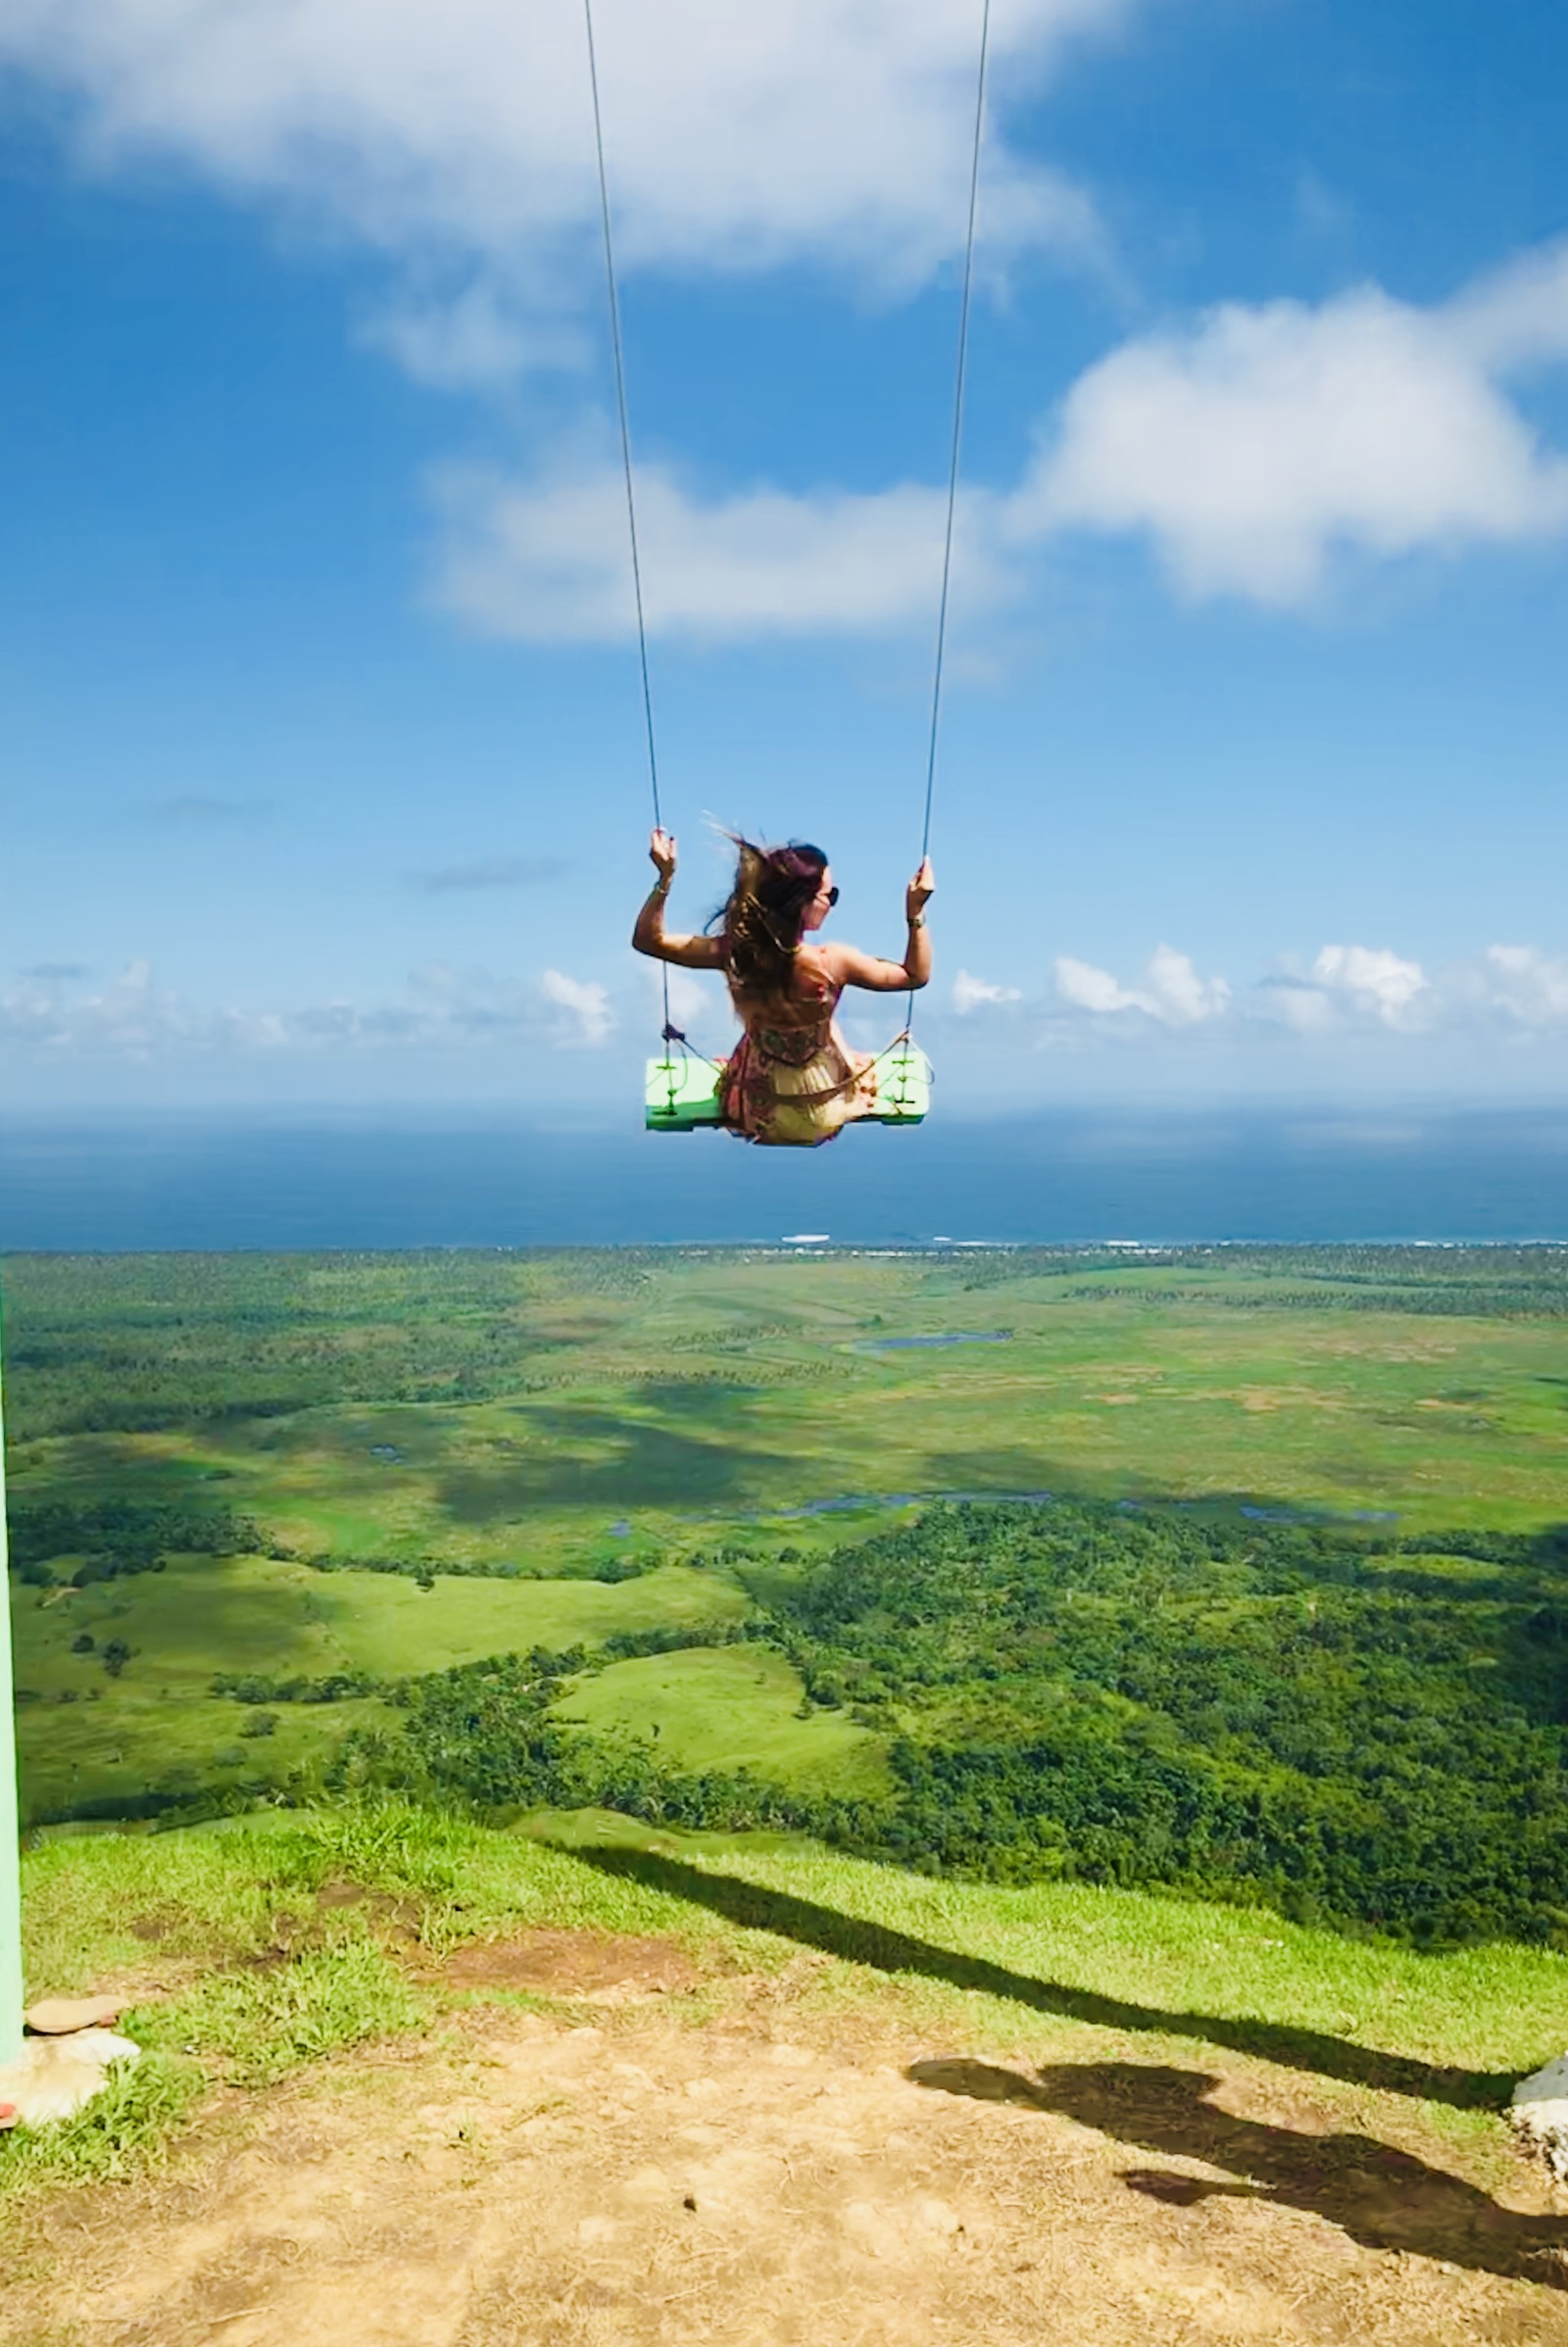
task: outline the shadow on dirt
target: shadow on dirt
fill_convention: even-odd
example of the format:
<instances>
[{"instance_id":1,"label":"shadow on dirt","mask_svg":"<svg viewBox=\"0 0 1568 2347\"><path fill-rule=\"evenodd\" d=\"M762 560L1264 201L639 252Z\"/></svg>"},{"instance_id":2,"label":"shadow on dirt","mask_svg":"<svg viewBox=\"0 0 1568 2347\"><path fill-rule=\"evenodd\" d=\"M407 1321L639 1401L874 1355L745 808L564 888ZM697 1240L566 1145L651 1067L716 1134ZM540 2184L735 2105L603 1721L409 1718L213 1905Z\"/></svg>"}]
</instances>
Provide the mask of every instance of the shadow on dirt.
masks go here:
<instances>
[{"instance_id":1,"label":"shadow on dirt","mask_svg":"<svg viewBox=\"0 0 1568 2347\"><path fill-rule=\"evenodd\" d=\"M1430 2064L1284 2023L1167 2010L1020 1974L982 1958L939 1946L740 1878L701 1869L661 1853L602 1845L571 1848L572 1855L608 1874L625 1877L718 1913L734 1924L769 1931L840 1958L893 1974L914 1973L1093 2026L1189 2037L1343 2081L1468 2108L1502 2108L1512 2087L1513 2077Z\"/></svg>"},{"instance_id":2,"label":"shadow on dirt","mask_svg":"<svg viewBox=\"0 0 1568 2347\"><path fill-rule=\"evenodd\" d=\"M1245 2199L1309 2212L1333 2224L1364 2248L1414 2254L1560 2289L1568 2287L1568 2221L1507 2211L1465 2180L1368 2136L1348 2132L1318 2135L1234 2116L1206 2099L1220 2081L1203 2073L1126 2063L1052 2066L1031 2077L973 2059L918 2062L906 2074L919 2086L984 2101L1005 2101L1073 2120L1122 2143L1225 2169L1242 2181L1220 2181L1157 2170L1130 2169L1122 2178L1131 2189L1180 2209L1217 2197Z\"/></svg>"}]
</instances>

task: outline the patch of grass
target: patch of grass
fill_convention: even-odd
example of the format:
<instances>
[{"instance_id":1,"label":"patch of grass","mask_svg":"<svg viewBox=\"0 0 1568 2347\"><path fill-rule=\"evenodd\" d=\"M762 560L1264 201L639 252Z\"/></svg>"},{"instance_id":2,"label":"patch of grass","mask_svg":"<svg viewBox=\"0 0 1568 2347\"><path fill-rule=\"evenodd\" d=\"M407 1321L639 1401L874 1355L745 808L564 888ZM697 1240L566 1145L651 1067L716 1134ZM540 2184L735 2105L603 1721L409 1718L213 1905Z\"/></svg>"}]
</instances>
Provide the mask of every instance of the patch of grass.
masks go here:
<instances>
[{"instance_id":1,"label":"patch of grass","mask_svg":"<svg viewBox=\"0 0 1568 2347\"><path fill-rule=\"evenodd\" d=\"M893 1791L882 1739L836 1711L799 1717L804 1689L800 1675L783 1655L759 1643L690 1650L615 1663L588 1681L555 1707L559 1717L584 1723L598 1733L630 1732L656 1737L661 1760L673 1771L747 1771L771 1784L875 1798Z\"/></svg>"},{"instance_id":2,"label":"patch of grass","mask_svg":"<svg viewBox=\"0 0 1568 2347\"><path fill-rule=\"evenodd\" d=\"M1505 1943L1429 1957L1377 1937L1349 1939L1335 1932L1289 1924L1270 1912L1074 1883L1007 1887L941 1882L832 1853L807 1842L764 1850L713 1836L690 1857L695 1872L726 1876L819 1907L844 1920L848 1959L886 1975L879 1933L892 1932L960 1962L976 1958L1018 1981L1057 1987L1068 1997L1098 1998L1175 2023L1255 2022L1382 2050L1433 2066L1518 2078L1558 2052L1568 1999L1568 1958ZM1000 1983L981 1991L1015 2029L1021 2013L1045 2010L1033 1994L1013 1996ZM936 1965L898 1970L902 1980L939 1981L948 1976ZM1164 2033L1201 2039L1191 2025ZM679 1863L681 1836L663 1837Z\"/></svg>"},{"instance_id":3,"label":"patch of grass","mask_svg":"<svg viewBox=\"0 0 1568 2347\"><path fill-rule=\"evenodd\" d=\"M24 1856L25 1974L29 1997L80 1994L104 1984L145 1976L150 1963L162 1968L220 1963L256 1954L269 1944L272 1917L281 1899L314 1884L292 1834L249 1832L235 1835L189 1833L117 1834L53 1840Z\"/></svg>"},{"instance_id":4,"label":"patch of grass","mask_svg":"<svg viewBox=\"0 0 1568 2347\"><path fill-rule=\"evenodd\" d=\"M155 2045L189 2044L203 2057L220 2062L225 2082L253 2088L269 2085L298 2067L351 2046L416 2029L427 2017L428 2007L389 1956L361 1931L350 1930L325 1946L308 1949L286 1962L263 1969L215 1975L169 2007L153 2008L143 2017L144 2032Z\"/></svg>"},{"instance_id":5,"label":"patch of grass","mask_svg":"<svg viewBox=\"0 0 1568 2347\"><path fill-rule=\"evenodd\" d=\"M574 1580L537 1581L441 1580L427 1592L401 1579L354 1574L315 1577L342 1649L358 1667L388 1678L434 1671L498 1653L597 1643L613 1634L741 1618L748 1600L724 1576L672 1564L615 1585Z\"/></svg>"},{"instance_id":6,"label":"patch of grass","mask_svg":"<svg viewBox=\"0 0 1568 2347\"><path fill-rule=\"evenodd\" d=\"M138 2063L114 2065L99 2095L73 2118L36 2130L20 2127L0 2139L0 2197L23 2199L47 2189L117 2182L161 2162L208 2083L199 2064L174 2054L145 2051Z\"/></svg>"}]
</instances>

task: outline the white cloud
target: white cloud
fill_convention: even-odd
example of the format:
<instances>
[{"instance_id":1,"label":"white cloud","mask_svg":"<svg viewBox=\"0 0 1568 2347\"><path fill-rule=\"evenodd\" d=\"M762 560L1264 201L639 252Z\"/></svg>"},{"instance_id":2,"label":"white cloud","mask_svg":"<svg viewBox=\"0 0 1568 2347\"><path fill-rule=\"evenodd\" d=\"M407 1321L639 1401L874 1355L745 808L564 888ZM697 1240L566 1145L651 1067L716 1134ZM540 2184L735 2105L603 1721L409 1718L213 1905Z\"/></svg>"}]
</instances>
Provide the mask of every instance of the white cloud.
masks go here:
<instances>
[{"instance_id":1,"label":"white cloud","mask_svg":"<svg viewBox=\"0 0 1568 2347\"><path fill-rule=\"evenodd\" d=\"M1461 292L1447 308L1446 320L1454 339L1482 364L1499 371L1568 357L1568 238L1526 253Z\"/></svg>"},{"instance_id":2,"label":"white cloud","mask_svg":"<svg viewBox=\"0 0 1568 2347\"><path fill-rule=\"evenodd\" d=\"M155 988L149 963L137 960L107 983L89 989L82 982L88 974L69 963L39 964L0 995L0 1044L53 1054L81 1050L141 1058L163 1043L189 1038L197 1022L175 996Z\"/></svg>"},{"instance_id":3,"label":"white cloud","mask_svg":"<svg viewBox=\"0 0 1568 2347\"><path fill-rule=\"evenodd\" d=\"M673 965L663 965L662 970L646 972L649 994L662 1004L666 984L671 1023L685 1032L710 1021L716 1015L729 1016L727 991L720 980L711 977L707 984L693 973Z\"/></svg>"},{"instance_id":4,"label":"white cloud","mask_svg":"<svg viewBox=\"0 0 1568 2347\"><path fill-rule=\"evenodd\" d=\"M575 1027L578 1040L591 1047L604 1043L613 1029L615 1022L606 988L598 982L576 980L552 968L543 972L542 987L547 1000L565 1013Z\"/></svg>"},{"instance_id":5,"label":"white cloud","mask_svg":"<svg viewBox=\"0 0 1568 2347\"><path fill-rule=\"evenodd\" d=\"M1013 1003L1022 1000L1020 990L1001 986L984 980L960 968L956 977L952 992L953 1008L960 1016L966 1016L983 1007Z\"/></svg>"},{"instance_id":6,"label":"white cloud","mask_svg":"<svg viewBox=\"0 0 1568 2347\"><path fill-rule=\"evenodd\" d=\"M1263 992L1263 1008L1299 1032L1321 1032L1349 1023L1373 1023L1403 1030L1425 1024L1437 999L1420 963L1404 959L1390 950L1329 944L1320 951L1306 978L1291 974L1267 983Z\"/></svg>"},{"instance_id":7,"label":"white cloud","mask_svg":"<svg viewBox=\"0 0 1568 2347\"><path fill-rule=\"evenodd\" d=\"M66 91L77 104L83 149L102 168L171 157L232 189L304 206L335 227L400 251L447 247L508 258L526 248L570 254L594 233L597 207L582 10L571 0L0 0L0 60ZM600 73L621 250L627 262L756 269L802 257L916 279L961 240L979 11L974 0L797 0L772 8L735 0L597 0ZM992 245L1043 239L1082 247L1095 233L1087 201L1056 174L1018 159L996 137L988 163L986 221ZM1050 71L1070 39L1118 24L1128 0L998 0L993 31L998 86L1017 89Z\"/></svg>"},{"instance_id":8,"label":"white cloud","mask_svg":"<svg viewBox=\"0 0 1568 2347\"><path fill-rule=\"evenodd\" d=\"M619 1040L627 1051L653 1050L658 1027L649 970L619 999L603 983L552 968L528 979L428 963L411 972L403 990L382 999L239 1007L203 1005L160 984L142 959L105 981L65 960L36 963L0 990L0 1054L14 1069L108 1062L198 1066L261 1059L300 1067L435 1051L449 1064L480 1065L486 1055L601 1049ZM1388 1067L1431 1050L1480 1051L1489 1064L1516 1064L1534 1046L1557 1058L1568 1038L1568 959L1528 945L1498 945L1432 971L1387 949L1326 945L1308 964L1234 991L1223 977L1201 978L1190 957L1162 945L1136 985L1070 955L1055 961L1055 1006L1025 1003L1026 1030L1040 1043L1168 1050L1180 1036L1210 1035L1227 1051L1266 1049L1274 1061L1290 1042L1316 1050L1376 1047ZM670 971L674 1022L720 1050L733 1028L722 987ZM958 1016L1022 1002L1021 994L959 970L951 1001ZM845 1023L858 1047L879 1051L887 1041L886 1022L863 998Z\"/></svg>"},{"instance_id":9,"label":"white cloud","mask_svg":"<svg viewBox=\"0 0 1568 2347\"><path fill-rule=\"evenodd\" d=\"M1495 945L1489 948L1466 993L1486 1011L1507 1023L1528 1029L1568 1025L1568 958L1553 958L1531 947Z\"/></svg>"},{"instance_id":10,"label":"white cloud","mask_svg":"<svg viewBox=\"0 0 1568 2347\"><path fill-rule=\"evenodd\" d=\"M250 1054L433 1046L456 1048L510 1043L560 1048L602 1045L616 1025L607 989L549 969L537 983L427 965L412 972L403 996L379 1002L330 1001L283 1008L237 1009L204 1007L156 983L150 964L140 959L107 982L90 986L73 965L41 965L0 993L0 1050L38 1058L104 1057L145 1061L176 1054Z\"/></svg>"},{"instance_id":11,"label":"white cloud","mask_svg":"<svg viewBox=\"0 0 1568 2347\"><path fill-rule=\"evenodd\" d=\"M1543 444L1502 386L1518 366L1568 356L1568 246L1550 248L1479 282L1445 307L1423 310L1367 287L1314 308L1293 301L1218 307L1188 327L1132 341L1092 367L1067 393L1055 436L1010 510L1011 528L1020 538L1065 528L1150 536L1178 586L1195 597L1229 593L1287 607L1311 598L1339 549L1381 558L1526 540L1568 527L1568 464Z\"/></svg>"},{"instance_id":12,"label":"white cloud","mask_svg":"<svg viewBox=\"0 0 1568 2347\"><path fill-rule=\"evenodd\" d=\"M1385 559L1539 539L1568 529L1568 462L1543 444L1503 387L1507 369L1568 358L1568 244L1523 258L1437 309L1420 310L1369 288L1328 303L1221 307L1181 332L1132 341L1090 368L1067 393L1055 436L1010 494L968 492L960 502L955 609L968 621L1024 589L1024 562L1066 530L1149 536L1184 593L1235 594L1279 607L1310 602L1343 553ZM869 493L825 490L800 496L767 487L703 500L666 468L647 467L638 478L648 611L656 631L730 637L825 631L878 632L930 624L944 508L941 490L906 482ZM522 479L457 469L437 481L444 530L435 593L449 610L485 632L548 641L623 635L632 623L623 498L617 470L612 465Z\"/></svg>"},{"instance_id":13,"label":"white cloud","mask_svg":"<svg viewBox=\"0 0 1568 2347\"><path fill-rule=\"evenodd\" d=\"M82 159L101 171L171 161L240 196L270 203L394 256L401 281L359 330L421 381L491 387L530 366L576 365L598 345L597 207L581 13L567 0L0 0L0 65L64 94ZM1317 595L1340 554L1378 560L1526 541L1568 528L1568 469L1509 396L1514 373L1568 358L1568 243L1528 255L1430 309L1368 286L1323 303L1228 304L1109 352L1068 390L1054 432L1012 496L970 502L965 612L1014 579L1016 560L1065 530L1148 537L1183 592L1298 606ZM952 257L962 234L976 0L598 1L602 74L620 248L626 267L756 272L802 262L907 290ZM937 492L918 484L794 495L764 487L707 501L657 471L647 477L650 598L662 628L729 634L899 628L928 620L926 565ZM620 634L625 623L624 557L612 531L613 478L534 470L526 480L449 480L440 596L481 628L550 640ZM993 125L982 220L988 255L1034 240L1092 256L1099 232L1085 194L1012 150ZM1010 98L1039 85L1073 42L1118 27L1140 0L997 0L994 90Z\"/></svg>"},{"instance_id":14,"label":"white cloud","mask_svg":"<svg viewBox=\"0 0 1568 2347\"><path fill-rule=\"evenodd\" d=\"M500 271L468 277L454 289L440 285L407 286L364 317L359 327L360 342L388 356L416 380L443 390L495 389L527 370L578 368L590 358L593 346L580 326L561 314L545 288L530 301L522 288Z\"/></svg>"},{"instance_id":15,"label":"white cloud","mask_svg":"<svg viewBox=\"0 0 1568 2347\"><path fill-rule=\"evenodd\" d=\"M1060 999L1074 1007L1102 1017L1133 1011L1171 1028L1200 1024L1224 1015L1230 1004L1231 988L1223 977L1200 979L1190 957L1163 944L1157 948L1148 966L1147 982L1142 988L1126 988L1108 972L1071 956L1059 956L1054 963L1055 986Z\"/></svg>"},{"instance_id":16,"label":"white cloud","mask_svg":"<svg viewBox=\"0 0 1568 2347\"><path fill-rule=\"evenodd\" d=\"M1402 1024L1429 985L1420 965L1384 949L1330 945L1321 950L1313 966L1312 977L1325 990L1338 991L1372 1009L1386 1024Z\"/></svg>"},{"instance_id":17,"label":"white cloud","mask_svg":"<svg viewBox=\"0 0 1568 2347\"><path fill-rule=\"evenodd\" d=\"M722 638L833 630L889 631L933 621L940 580L946 492L909 484L863 496L840 491L795 497L767 487L709 501L694 497L668 469L649 466L638 472L637 497L646 611L652 631ZM634 622L624 488L618 469L609 468L522 484L473 469L449 470L436 483L445 528L434 592L437 602L482 632L538 641L610 639L628 633ZM984 501L970 498L955 557L956 591L970 611L1002 591L1002 576L977 546L973 520Z\"/></svg>"},{"instance_id":18,"label":"white cloud","mask_svg":"<svg viewBox=\"0 0 1568 2347\"><path fill-rule=\"evenodd\" d=\"M1229 1005L1230 987L1223 977L1200 980L1190 957L1162 944L1156 949L1149 966L1149 980L1157 1008L1155 1014L1174 1024L1195 1024L1223 1015Z\"/></svg>"},{"instance_id":19,"label":"white cloud","mask_svg":"<svg viewBox=\"0 0 1568 2347\"><path fill-rule=\"evenodd\" d=\"M1110 973L1071 956L1058 956L1054 964L1055 986L1060 998L1073 1006L1099 1014L1148 1008L1147 1000L1135 992L1124 989Z\"/></svg>"}]
</instances>

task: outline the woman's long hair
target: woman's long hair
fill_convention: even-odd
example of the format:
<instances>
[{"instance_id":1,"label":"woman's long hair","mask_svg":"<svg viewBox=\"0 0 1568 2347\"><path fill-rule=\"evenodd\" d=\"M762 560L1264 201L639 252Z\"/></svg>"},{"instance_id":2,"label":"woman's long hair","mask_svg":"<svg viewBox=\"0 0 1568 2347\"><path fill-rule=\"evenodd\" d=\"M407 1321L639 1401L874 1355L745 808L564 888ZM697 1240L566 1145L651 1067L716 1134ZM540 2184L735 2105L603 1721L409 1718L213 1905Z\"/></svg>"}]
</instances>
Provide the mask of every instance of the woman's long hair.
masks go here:
<instances>
[{"instance_id":1,"label":"woman's long hair","mask_svg":"<svg viewBox=\"0 0 1568 2347\"><path fill-rule=\"evenodd\" d=\"M828 860L820 849L808 843L792 843L782 848L764 849L733 834L737 853L737 875L721 920L728 971L742 993L767 998L786 995L790 990L794 961L802 940L805 914L818 891Z\"/></svg>"}]
</instances>

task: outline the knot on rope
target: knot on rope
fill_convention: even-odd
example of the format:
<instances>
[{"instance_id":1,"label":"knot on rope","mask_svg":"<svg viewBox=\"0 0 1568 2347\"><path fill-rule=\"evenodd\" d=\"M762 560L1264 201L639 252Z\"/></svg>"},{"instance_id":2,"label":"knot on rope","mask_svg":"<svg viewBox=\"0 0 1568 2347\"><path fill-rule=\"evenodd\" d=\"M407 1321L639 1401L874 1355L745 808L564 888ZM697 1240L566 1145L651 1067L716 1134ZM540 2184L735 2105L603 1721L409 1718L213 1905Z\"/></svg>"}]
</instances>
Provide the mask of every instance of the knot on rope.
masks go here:
<instances>
[{"instance_id":1,"label":"knot on rope","mask_svg":"<svg viewBox=\"0 0 1568 2347\"><path fill-rule=\"evenodd\" d=\"M678 1043L684 1046L689 1042L685 1033L666 1020L662 1030L662 1039L667 1043Z\"/></svg>"}]
</instances>

